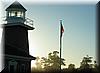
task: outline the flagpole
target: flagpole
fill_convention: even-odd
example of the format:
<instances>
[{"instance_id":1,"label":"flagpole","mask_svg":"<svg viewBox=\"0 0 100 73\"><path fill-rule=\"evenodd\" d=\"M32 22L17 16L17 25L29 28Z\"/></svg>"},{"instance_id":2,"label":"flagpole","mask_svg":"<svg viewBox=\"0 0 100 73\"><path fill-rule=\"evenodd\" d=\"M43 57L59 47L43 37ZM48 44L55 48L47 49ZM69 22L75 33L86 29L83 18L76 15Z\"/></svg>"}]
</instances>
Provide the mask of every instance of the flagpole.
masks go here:
<instances>
[{"instance_id":1,"label":"flagpole","mask_svg":"<svg viewBox=\"0 0 100 73\"><path fill-rule=\"evenodd\" d=\"M60 73L61 71L61 57L62 45L62 32L61 27L62 29L61 24L62 26L62 20L60 20Z\"/></svg>"},{"instance_id":2,"label":"flagpole","mask_svg":"<svg viewBox=\"0 0 100 73\"><path fill-rule=\"evenodd\" d=\"M62 48L61 50L62 44L62 39L60 35L60 72L61 70L61 54Z\"/></svg>"}]
</instances>

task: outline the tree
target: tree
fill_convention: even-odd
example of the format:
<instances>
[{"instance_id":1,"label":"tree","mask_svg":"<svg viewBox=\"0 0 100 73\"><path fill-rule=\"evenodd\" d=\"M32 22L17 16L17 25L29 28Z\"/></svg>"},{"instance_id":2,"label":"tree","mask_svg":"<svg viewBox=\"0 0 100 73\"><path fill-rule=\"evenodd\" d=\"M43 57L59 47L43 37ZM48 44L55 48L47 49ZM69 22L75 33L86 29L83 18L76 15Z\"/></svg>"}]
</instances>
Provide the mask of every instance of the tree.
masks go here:
<instances>
[{"instance_id":1,"label":"tree","mask_svg":"<svg viewBox=\"0 0 100 73\"><path fill-rule=\"evenodd\" d=\"M33 67L32 68L32 72L39 72L43 71L41 60L41 58L40 57L36 57L35 64L34 62L35 66Z\"/></svg>"},{"instance_id":2,"label":"tree","mask_svg":"<svg viewBox=\"0 0 100 73\"><path fill-rule=\"evenodd\" d=\"M57 51L53 51L53 52L48 54L48 58L45 58L43 56L41 62L42 60L42 65L43 65L45 70L59 70L60 68L60 57L58 56L59 52ZM65 66L65 62L64 64L65 59L61 58L61 65Z\"/></svg>"},{"instance_id":3,"label":"tree","mask_svg":"<svg viewBox=\"0 0 100 73\"><path fill-rule=\"evenodd\" d=\"M97 61L94 61L94 68L98 68Z\"/></svg>"},{"instance_id":4,"label":"tree","mask_svg":"<svg viewBox=\"0 0 100 73\"><path fill-rule=\"evenodd\" d=\"M75 69L75 65L73 64L69 64L68 67L69 70L74 70Z\"/></svg>"},{"instance_id":5,"label":"tree","mask_svg":"<svg viewBox=\"0 0 100 73\"><path fill-rule=\"evenodd\" d=\"M42 70L42 66L41 61L39 57L36 58L36 64L35 62L37 70L37 71L41 71Z\"/></svg>"},{"instance_id":6,"label":"tree","mask_svg":"<svg viewBox=\"0 0 100 73\"><path fill-rule=\"evenodd\" d=\"M93 68L91 66L93 65L89 64L92 62L92 58L94 57L90 57L87 55L87 56L82 58L84 59L82 60L80 68L83 69L87 68L85 69L89 68Z\"/></svg>"}]
</instances>

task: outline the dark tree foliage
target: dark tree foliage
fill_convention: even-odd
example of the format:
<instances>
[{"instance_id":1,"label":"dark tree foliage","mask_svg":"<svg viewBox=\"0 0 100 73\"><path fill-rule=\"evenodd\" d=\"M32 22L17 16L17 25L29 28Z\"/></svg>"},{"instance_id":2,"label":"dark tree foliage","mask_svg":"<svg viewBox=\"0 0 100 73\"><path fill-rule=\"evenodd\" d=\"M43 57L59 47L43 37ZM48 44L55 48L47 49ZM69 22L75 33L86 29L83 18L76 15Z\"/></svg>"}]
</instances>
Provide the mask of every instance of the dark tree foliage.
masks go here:
<instances>
[{"instance_id":1,"label":"dark tree foliage","mask_svg":"<svg viewBox=\"0 0 100 73\"><path fill-rule=\"evenodd\" d=\"M53 52L48 54L48 58L46 58L42 57L43 61L42 59L42 63L44 67L44 68L46 71L49 70L59 70L60 68L60 58L58 54L60 53L57 51L53 51ZM65 62L64 64L65 59L61 58L61 65L65 66Z\"/></svg>"},{"instance_id":2,"label":"dark tree foliage","mask_svg":"<svg viewBox=\"0 0 100 73\"><path fill-rule=\"evenodd\" d=\"M89 57L87 54L86 57L83 57L83 60L82 60L80 68L84 69L87 68L85 69L89 68L92 68L92 64L89 64L92 62L92 58L94 57Z\"/></svg>"},{"instance_id":3,"label":"dark tree foliage","mask_svg":"<svg viewBox=\"0 0 100 73\"><path fill-rule=\"evenodd\" d=\"M40 63L42 64L36 64L40 67L39 65L41 65L42 69L42 71L34 72L33 70L33 73L99 73L99 67L96 61L95 60L93 65L92 60L93 62L92 58L94 58L87 55L85 57L84 56L82 60L79 68L75 68L75 64L70 64L69 63L68 68L63 68L60 72L60 61L59 52L58 51L54 51L50 53L49 53L47 58L43 57L40 59L41 58L36 59L42 61ZM65 61L64 63L65 59L61 58L61 65L64 66L65 66Z\"/></svg>"}]
</instances>

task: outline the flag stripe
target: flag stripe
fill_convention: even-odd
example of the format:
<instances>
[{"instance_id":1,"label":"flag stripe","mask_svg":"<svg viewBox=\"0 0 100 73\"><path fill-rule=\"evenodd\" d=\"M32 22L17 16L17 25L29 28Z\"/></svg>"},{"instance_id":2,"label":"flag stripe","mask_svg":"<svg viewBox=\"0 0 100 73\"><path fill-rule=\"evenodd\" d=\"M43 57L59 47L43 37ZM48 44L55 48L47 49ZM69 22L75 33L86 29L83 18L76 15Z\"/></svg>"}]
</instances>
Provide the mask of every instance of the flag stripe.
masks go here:
<instances>
[{"instance_id":1,"label":"flag stripe","mask_svg":"<svg viewBox=\"0 0 100 73\"><path fill-rule=\"evenodd\" d=\"M61 31L63 34L64 31L64 29L61 23Z\"/></svg>"},{"instance_id":2,"label":"flag stripe","mask_svg":"<svg viewBox=\"0 0 100 73\"><path fill-rule=\"evenodd\" d=\"M62 21L60 21L60 26L61 24L60 31L60 36L61 38L64 31L63 24L62 26Z\"/></svg>"}]
</instances>

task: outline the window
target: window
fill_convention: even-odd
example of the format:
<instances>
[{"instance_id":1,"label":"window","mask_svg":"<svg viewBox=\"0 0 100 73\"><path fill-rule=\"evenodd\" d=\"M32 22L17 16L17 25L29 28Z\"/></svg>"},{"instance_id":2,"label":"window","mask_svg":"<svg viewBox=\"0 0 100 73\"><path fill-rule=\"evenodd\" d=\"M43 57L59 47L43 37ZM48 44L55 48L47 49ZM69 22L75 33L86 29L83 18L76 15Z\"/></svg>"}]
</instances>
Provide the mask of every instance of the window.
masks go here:
<instances>
[{"instance_id":1,"label":"window","mask_svg":"<svg viewBox=\"0 0 100 73\"><path fill-rule=\"evenodd\" d=\"M21 72L24 73L25 71L25 64L22 64L21 67Z\"/></svg>"},{"instance_id":2,"label":"window","mask_svg":"<svg viewBox=\"0 0 100 73\"><path fill-rule=\"evenodd\" d=\"M19 17L23 17L23 13L19 11L17 16Z\"/></svg>"},{"instance_id":3,"label":"window","mask_svg":"<svg viewBox=\"0 0 100 73\"><path fill-rule=\"evenodd\" d=\"M8 64L9 72L12 73L16 72L17 68L17 62L13 60L12 60L8 62L9 66Z\"/></svg>"},{"instance_id":4,"label":"window","mask_svg":"<svg viewBox=\"0 0 100 73\"><path fill-rule=\"evenodd\" d=\"M11 16L15 16L15 12L13 10L10 14Z\"/></svg>"},{"instance_id":5,"label":"window","mask_svg":"<svg viewBox=\"0 0 100 73\"><path fill-rule=\"evenodd\" d=\"M14 65L10 65L10 73L14 73Z\"/></svg>"},{"instance_id":6,"label":"window","mask_svg":"<svg viewBox=\"0 0 100 73\"><path fill-rule=\"evenodd\" d=\"M9 17L12 16L20 17L24 17L24 13L21 11L10 11L9 13L8 11Z\"/></svg>"}]
</instances>

